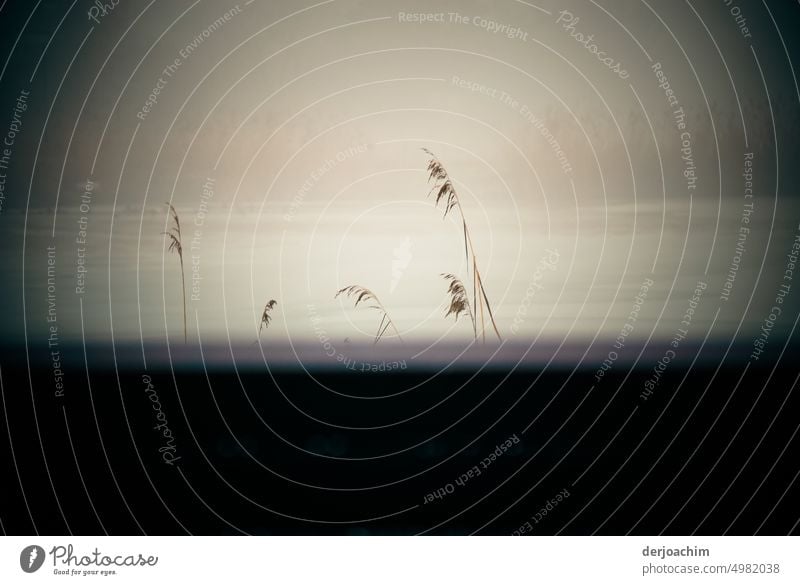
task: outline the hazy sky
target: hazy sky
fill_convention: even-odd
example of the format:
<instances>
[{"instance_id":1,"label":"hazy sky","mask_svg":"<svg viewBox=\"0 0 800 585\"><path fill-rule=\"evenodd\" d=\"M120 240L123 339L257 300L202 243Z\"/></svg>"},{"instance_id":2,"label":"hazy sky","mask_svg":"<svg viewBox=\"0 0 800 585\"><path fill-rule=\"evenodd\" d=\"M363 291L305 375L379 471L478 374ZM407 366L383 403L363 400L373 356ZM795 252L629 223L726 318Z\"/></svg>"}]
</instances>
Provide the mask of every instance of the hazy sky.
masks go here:
<instances>
[{"instance_id":1,"label":"hazy sky","mask_svg":"<svg viewBox=\"0 0 800 585\"><path fill-rule=\"evenodd\" d=\"M788 59L797 57L798 6L739 5L740 23L726 4L661 2L387 2L255 2L121 3L107 14L89 19L89 6L76 6L52 38L66 8L46 0L31 18L26 2L6 7L0 17L5 52L20 38L2 74L2 132L16 127L8 159L0 224L9 340L23 336L23 296L28 335L40 340L48 326L48 247L54 247L56 321L63 337L80 338L82 328L90 339L134 339L182 339L181 277L177 255L166 253L167 201L172 201L182 220L189 328L210 339L254 340L260 311L269 298L278 301L267 336L274 340L316 340L320 326L335 339L369 340L379 320L376 312L332 299L337 289L353 283L377 293L406 339L470 339L469 322L445 320L445 272L468 278L459 215L444 220L428 195L425 147L438 154L457 186L487 291L503 337L522 340L614 338L627 320L643 282L652 280L632 335L669 339L679 326L699 281L706 286L690 331L700 341L716 316L712 336L727 337L739 327L756 331L774 303L797 229L797 87ZM737 264L730 295L722 294L732 265ZM752 186L743 176L751 152ZM777 327L792 326L788 310ZM19 93L30 92L21 111Z\"/></svg>"}]
</instances>

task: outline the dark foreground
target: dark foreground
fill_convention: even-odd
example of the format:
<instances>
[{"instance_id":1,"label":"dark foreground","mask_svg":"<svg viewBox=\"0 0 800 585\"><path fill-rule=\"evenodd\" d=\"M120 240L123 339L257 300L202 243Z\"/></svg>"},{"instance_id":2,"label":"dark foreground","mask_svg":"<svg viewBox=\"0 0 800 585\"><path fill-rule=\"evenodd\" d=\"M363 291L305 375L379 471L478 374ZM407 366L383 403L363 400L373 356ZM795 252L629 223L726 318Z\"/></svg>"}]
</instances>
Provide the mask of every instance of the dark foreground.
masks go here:
<instances>
[{"instance_id":1,"label":"dark foreground","mask_svg":"<svg viewBox=\"0 0 800 585\"><path fill-rule=\"evenodd\" d=\"M3 352L0 457L3 491L0 516L6 534L472 534L659 534L784 534L798 530L798 393L793 391L798 368L786 352L783 361L745 364L743 360L675 365L667 369L647 401L640 396L653 368L614 367L597 383L594 370L536 369L455 370L413 369L361 373L340 368L284 369L213 367L134 367L126 363L117 372L106 354L76 351L63 355L63 396L56 387L52 363L9 348Z\"/></svg>"}]
</instances>

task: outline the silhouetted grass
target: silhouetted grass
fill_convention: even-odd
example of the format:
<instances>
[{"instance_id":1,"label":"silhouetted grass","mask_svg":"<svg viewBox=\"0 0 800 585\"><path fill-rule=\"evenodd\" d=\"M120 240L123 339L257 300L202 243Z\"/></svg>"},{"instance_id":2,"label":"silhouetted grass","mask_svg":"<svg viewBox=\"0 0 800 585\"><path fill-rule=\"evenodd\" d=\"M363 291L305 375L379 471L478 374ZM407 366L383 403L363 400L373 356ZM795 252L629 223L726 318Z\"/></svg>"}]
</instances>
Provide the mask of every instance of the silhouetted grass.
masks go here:
<instances>
[{"instance_id":1,"label":"silhouetted grass","mask_svg":"<svg viewBox=\"0 0 800 585\"><path fill-rule=\"evenodd\" d=\"M463 230L465 255L468 272L470 264L472 267L473 301L472 306L477 307L480 312L481 336L485 342L485 326L484 307L488 314L498 340L502 340L498 330L478 266L473 245L460 200L449 174L442 164L430 150L423 148L424 152L430 156L427 169L429 173L428 181L434 183L428 195L435 192L435 203L438 208L439 202L444 202L444 218L454 209L458 209L462 222ZM477 324L477 315L474 320Z\"/></svg>"},{"instance_id":2,"label":"silhouetted grass","mask_svg":"<svg viewBox=\"0 0 800 585\"><path fill-rule=\"evenodd\" d=\"M335 298L344 293L348 297L356 297L354 305L356 307L361 303L368 303L371 301L375 304L369 304L367 308L372 308L381 312L382 318L378 327L374 342L375 345L379 341L390 326L394 329L398 339L402 340L398 330L389 316L386 310L376 295L370 290L358 285L351 285L341 289L336 293Z\"/></svg>"},{"instance_id":3,"label":"silhouetted grass","mask_svg":"<svg viewBox=\"0 0 800 585\"><path fill-rule=\"evenodd\" d=\"M181 228L179 218L175 209L170 203L166 203L169 209L170 216L172 221L172 225L166 232L162 232L170 241L168 249L171 252L176 252L180 260L182 295L183 308L184 342L187 343L187 324L184 265L182 251Z\"/></svg>"},{"instance_id":4,"label":"silhouetted grass","mask_svg":"<svg viewBox=\"0 0 800 585\"><path fill-rule=\"evenodd\" d=\"M450 304L444 318L448 318L451 314L455 316L456 322L461 314L466 312L470 318L472 324L474 337L477 339L477 327L474 315L470 305L467 292L461 280L452 274L442 273L441 275L449 284L447 293L450 295Z\"/></svg>"},{"instance_id":5,"label":"silhouetted grass","mask_svg":"<svg viewBox=\"0 0 800 585\"><path fill-rule=\"evenodd\" d=\"M271 321L270 311L277 305L277 301L273 299L267 302L263 310L261 317L259 329L259 339L261 335L262 329L268 328Z\"/></svg>"}]
</instances>

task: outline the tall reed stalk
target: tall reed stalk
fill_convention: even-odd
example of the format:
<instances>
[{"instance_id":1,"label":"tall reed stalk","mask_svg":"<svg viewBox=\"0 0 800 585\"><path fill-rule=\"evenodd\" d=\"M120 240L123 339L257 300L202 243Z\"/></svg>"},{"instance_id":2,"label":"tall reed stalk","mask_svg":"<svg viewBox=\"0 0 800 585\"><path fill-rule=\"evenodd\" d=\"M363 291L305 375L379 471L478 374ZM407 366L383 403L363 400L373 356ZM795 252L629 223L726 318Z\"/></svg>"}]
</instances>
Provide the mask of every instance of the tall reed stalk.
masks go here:
<instances>
[{"instance_id":1,"label":"tall reed stalk","mask_svg":"<svg viewBox=\"0 0 800 585\"><path fill-rule=\"evenodd\" d=\"M444 202L444 219L454 208L458 210L462 223L465 255L468 274L471 266L473 299L472 306L480 315L480 326L481 338L485 343L485 313L487 313L498 340L502 340L494 318L493 313L478 266L475 252L472 240L461 203L453 183L446 169L433 152L424 147L422 150L430 157L427 169L429 173L428 181L434 183L427 196L435 192L435 204L438 208L440 201ZM477 324L477 314L474 320Z\"/></svg>"},{"instance_id":2,"label":"tall reed stalk","mask_svg":"<svg viewBox=\"0 0 800 585\"><path fill-rule=\"evenodd\" d=\"M172 221L172 226L165 232L161 233L167 236L170 242L168 250L171 252L176 252L180 261L182 291L183 313L184 337L184 342L187 343L187 323L185 278L184 265L182 251L181 227L178 215L175 209L170 203L166 203L169 209L169 213Z\"/></svg>"},{"instance_id":3,"label":"tall reed stalk","mask_svg":"<svg viewBox=\"0 0 800 585\"><path fill-rule=\"evenodd\" d=\"M350 285L339 290L333 298L336 298L343 294L349 297L357 296L353 307L357 307L361 303L367 303L371 301L375 304L366 305L381 312L382 318L378 327L373 344L377 344L389 327L393 328L398 338L401 342L403 341L397 328L389 316L388 313L378 298L371 290L357 285Z\"/></svg>"}]
</instances>

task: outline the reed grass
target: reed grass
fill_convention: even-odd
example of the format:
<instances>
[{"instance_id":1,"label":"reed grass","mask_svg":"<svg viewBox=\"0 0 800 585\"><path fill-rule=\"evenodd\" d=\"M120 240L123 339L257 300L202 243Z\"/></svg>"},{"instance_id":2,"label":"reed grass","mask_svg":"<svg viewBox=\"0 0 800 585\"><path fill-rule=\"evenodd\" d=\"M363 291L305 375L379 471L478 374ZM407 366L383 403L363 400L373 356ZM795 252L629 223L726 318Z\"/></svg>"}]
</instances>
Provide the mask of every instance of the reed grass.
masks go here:
<instances>
[{"instance_id":1,"label":"reed grass","mask_svg":"<svg viewBox=\"0 0 800 585\"><path fill-rule=\"evenodd\" d=\"M167 203L172 224L165 233L161 234L167 236L169 243L168 251L177 253L180 262L182 294L184 335L184 342L187 343L187 323L186 300L185 277L184 264L182 252L183 251L181 235L181 229L179 217L175 209L172 204Z\"/></svg>"},{"instance_id":2,"label":"reed grass","mask_svg":"<svg viewBox=\"0 0 800 585\"><path fill-rule=\"evenodd\" d=\"M464 286L462 281L452 274L442 272L441 276L449 283L447 292L450 296L450 303L444 318L454 315L456 322L462 313L466 312L470 319L472 325L474 338L477 339L477 327L475 318L469 300L468 294Z\"/></svg>"},{"instance_id":3,"label":"reed grass","mask_svg":"<svg viewBox=\"0 0 800 585\"><path fill-rule=\"evenodd\" d=\"M484 285L478 266L474 247L461 203L453 182L444 166L432 151L425 148L421 149L430 157L427 169L429 173L428 182L433 184L427 196L435 192L435 204L437 208L442 201L444 208L443 218L457 209L461 219L464 242L464 248L468 274L471 266L473 299L472 306L480 315L480 326L481 338L485 343L485 312L487 312L497 338L502 341ZM475 335L477 339L477 315L473 315L475 326ZM462 283L460 288L464 288ZM451 288L453 283L451 279Z\"/></svg>"},{"instance_id":4,"label":"reed grass","mask_svg":"<svg viewBox=\"0 0 800 585\"><path fill-rule=\"evenodd\" d=\"M258 335L260 339L263 328L268 328L270 323L272 319L269 313L277 304L276 300L272 299L266 303L261 316Z\"/></svg>"},{"instance_id":5,"label":"reed grass","mask_svg":"<svg viewBox=\"0 0 800 585\"><path fill-rule=\"evenodd\" d=\"M376 295L370 290L359 285L350 285L339 290L333 298L337 298L343 294L349 298L355 297L354 307L357 307L360 303L365 304L369 308L375 309L381 312L382 317L377 330L373 344L377 344L391 325L401 342L403 341L399 331L389 316L388 313Z\"/></svg>"}]
</instances>

